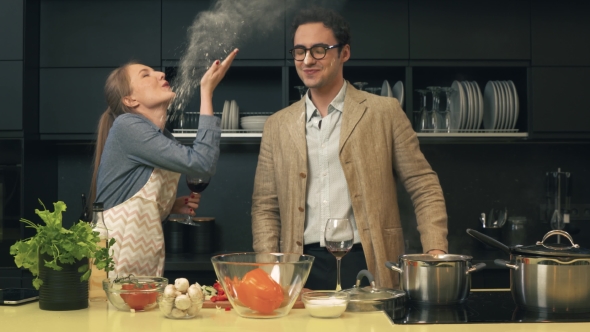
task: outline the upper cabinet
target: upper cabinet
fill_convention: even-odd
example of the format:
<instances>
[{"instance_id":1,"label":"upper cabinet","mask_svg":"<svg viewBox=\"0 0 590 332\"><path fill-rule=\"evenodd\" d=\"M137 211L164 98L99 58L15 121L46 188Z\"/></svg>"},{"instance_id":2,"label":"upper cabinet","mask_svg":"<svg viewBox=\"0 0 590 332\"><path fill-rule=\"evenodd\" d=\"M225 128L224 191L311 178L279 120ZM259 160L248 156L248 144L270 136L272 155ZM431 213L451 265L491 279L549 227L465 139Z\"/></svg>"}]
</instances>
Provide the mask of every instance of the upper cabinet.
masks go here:
<instances>
[{"instance_id":1,"label":"upper cabinet","mask_svg":"<svg viewBox=\"0 0 590 332\"><path fill-rule=\"evenodd\" d=\"M530 43L530 12L529 1L500 0L494 1L482 1L460 0L449 1L431 0L410 0L409 5L410 59L422 60L527 60L531 58Z\"/></svg>"},{"instance_id":2,"label":"upper cabinet","mask_svg":"<svg viewBox=\"0 0 590 332\"><path fill-rule=\"evenodd\" d=\"M326 0L321 4L338 11L350 23L351 37L351 60L367 60L371 59L390 60L408 59L409 52L408 47L408 0L350 0L346 1ZM288 52L293 46L291 27L293 19L299 10L317 4L317 1L308 0L294 1L287 0L286 31L286 58L290 60L291 56Z\"/></svg>"},{"instance_id":3,"label":"upper cabinet","mask_svg":"<svg viewBox=\"0 0 590 332\"><path fill-rule=\"evenodd\" d=\"M113 68L41 68L40 73L40 134L95 134L100 116L107 107L103 91L106 79Z\"/></svg>"},{"instance_id":4,"label":"upper cabinet","mask_svg":"<svg viewBox=\"0 0 590 332\"><path fill-rule=\"evenodd\" d=\"M275 60L284 58L285 30L284 0L249 2L251 1L234 1L186 0L162 0L162 59L169 60L176 60L181 58L193 40L197 49L207 47L212 50L214 54L223 54L238 46L240 50L237 60Z\"/></svg>"},{"instance_id":5,"label":"upper cabinet","mask_svg":"<svg viewBox=\"0 0 590 332\"><path fill-rule=\"evenodd\" d=\"M23 60L23 35L24 7L23 0L2 0L0 3L0 60Z\"/></svg>"},{"instance_id":6,"label":"upper cabinet","mask_svg":"<svg viewBox=\"0 0 590 332\"><path fill-rule=\"evenodd\" d=\"M0 71L5 79L0 79L0 107L2 120L0 122L0 130L22 130L22 122L23 96L22 92L23 82L23 61L0 61Z\"/></svg>"},{"instance_id":7,"label":"upper cabinet","mask_svg":"<svg viewBox=\"0 0 590 332\"><path fill-rule=\"evenodd\" d=\"M590 29L589 25L590 1L568 0L558 1L542 1L531 1L532 51L532 65L537 66L590 66Z\"/></svg>"},{"instance_id":8,"label":"upper cabinet","mask_svg":"<svg viewBox=\"0 0 590 332\"><path fill-rule=\"evenodd\" d=\"M116 67L132 60L151 66L161 66L160 52L161 34L161 0L112 0L92 1L54 0L52 1L42 1L40 9L40 67Z\"/></svg>"},{"instance_id":9,"label":"upper cabinet","mask_svg":"<svg viewBox=\"0 0 590 332\"><path fill-rule=\"evenodd\" d=\"M590 84L590 67L532 67L532 102L533 106L532 123L533 138L553 137L574 138L590 138L590 114L586 98Z\"/></svg>"}]
</instances>

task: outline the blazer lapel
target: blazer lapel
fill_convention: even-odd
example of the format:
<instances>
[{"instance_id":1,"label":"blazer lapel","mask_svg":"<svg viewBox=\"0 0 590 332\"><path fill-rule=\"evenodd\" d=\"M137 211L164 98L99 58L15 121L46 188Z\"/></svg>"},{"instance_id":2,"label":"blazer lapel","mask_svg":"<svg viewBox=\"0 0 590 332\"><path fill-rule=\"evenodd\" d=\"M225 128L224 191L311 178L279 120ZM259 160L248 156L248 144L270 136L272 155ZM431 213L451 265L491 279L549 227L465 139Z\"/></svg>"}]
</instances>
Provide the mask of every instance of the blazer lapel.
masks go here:
<instances>
[{"instance_id":1,"label":"blazer lapel","mask_svg":"<svg viewBox=\"0 0 590 332\"><path fill-rule=\"evenodd\" d=\"M339 151L341 152L349 137L352 133L358 122L359 122L366 110L365 101L366 97L352 85L347 81L347 87L342 118L342 122L339 146Z\"/></svg>"},{"instance_id":2,"label":"blazer lapel","mask_svg":"<svg viewBox=\"0 0 590 332\"><path fill-rule=\"evenodd\" d=\"M291 136L293 144L294 144L301 155L302 160L307 160L306 138L305 133L306 128L305 125L306 116L305 115L305 104L304 100L302 100L293 105L290 111L290 115L289 121L287 121L288 130Z\"/></svg>"}]
</instances>

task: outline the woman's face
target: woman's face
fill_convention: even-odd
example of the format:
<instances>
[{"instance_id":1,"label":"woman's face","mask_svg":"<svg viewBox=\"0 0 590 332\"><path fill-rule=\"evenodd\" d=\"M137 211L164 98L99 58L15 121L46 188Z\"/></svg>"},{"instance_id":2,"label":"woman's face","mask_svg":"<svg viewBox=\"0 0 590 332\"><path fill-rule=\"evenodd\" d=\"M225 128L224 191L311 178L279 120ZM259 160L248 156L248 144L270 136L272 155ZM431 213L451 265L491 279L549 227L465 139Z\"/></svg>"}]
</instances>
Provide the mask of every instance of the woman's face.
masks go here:
<instances>
[{"instance_id":1,"label":"woman's face","mask_svg":"<svg viewBox=\"0 0 590 332\"><path fill-rule=\"evenodd\" d=\"M175 95L169 84L165 79L165 74L159 71L155 71L151 68L147 66L139 64L132 64L127 67L127 71L130 81L131 95L124 98L129 107L136 108L142 106L149 109L156 108L163 106L166 108Z\"/></svg>"}]
</instances>

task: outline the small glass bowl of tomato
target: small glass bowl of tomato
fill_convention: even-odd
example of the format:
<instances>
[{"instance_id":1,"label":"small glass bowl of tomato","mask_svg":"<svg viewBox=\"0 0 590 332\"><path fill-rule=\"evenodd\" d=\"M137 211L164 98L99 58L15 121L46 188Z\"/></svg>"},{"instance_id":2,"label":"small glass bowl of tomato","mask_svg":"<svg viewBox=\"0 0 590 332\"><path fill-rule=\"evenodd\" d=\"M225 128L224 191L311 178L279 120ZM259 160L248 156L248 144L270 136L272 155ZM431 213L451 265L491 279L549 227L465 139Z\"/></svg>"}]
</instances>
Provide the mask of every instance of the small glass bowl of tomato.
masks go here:
<instances>
[{"instance_id":1,"label":"small glass bowl of tomato","mask_svg":"<svg viewBox=\"0 0 590 332\"><path fill-rule=\"evenodd\" d=\"M234 253L215 256L211 258L217 277L223 288L235 312L242 317L255 318L275 318L287 315L295 303L308 277L314 258L313 256L290 253Z\"/></svg>"},{"instance_id":2,"label":"small glass bowl of tomato","mask_svg":"<svg viewBox=\"0 0 590 332\"><path fill-rule=\"evenodd\" d=\"M118 309L124 311L148 311L157 307L157 299L159 295L163 293L165 288L168 284L168 278L149 276L131 276L116 278L111 278L103 280L103 288L106 293L110 303Z\"/></svg>"}]
</instances>

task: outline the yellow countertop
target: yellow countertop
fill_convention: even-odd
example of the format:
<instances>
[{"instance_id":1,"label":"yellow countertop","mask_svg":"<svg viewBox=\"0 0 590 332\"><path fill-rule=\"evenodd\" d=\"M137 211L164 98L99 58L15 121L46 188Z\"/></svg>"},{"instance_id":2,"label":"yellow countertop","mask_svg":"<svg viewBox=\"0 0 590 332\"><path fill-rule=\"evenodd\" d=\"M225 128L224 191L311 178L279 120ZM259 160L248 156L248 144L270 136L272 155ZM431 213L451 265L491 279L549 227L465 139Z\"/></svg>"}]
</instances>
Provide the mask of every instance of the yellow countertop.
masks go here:
<instances>
[{"instance_id":1,"label":"yellow countertop","mask_svg":"<svg viewBox=\"0 0 590 332\"><path fill-rule=\"evenodd\" d=\"M450 332L472 331L483 332L536 331L590 331L590 323L517 323L495 324L452 324L394 325L383 312L357 313L344 313L340 318L330 319L311 318L305 309L294 309L285 317L273 319L251 319L239 317L236 312L213 309L202 309L197 318L186 320L175 320L164 318L157 309L147 312L127 312L119 311L105 302L101 303L91 302L88 309L69 311L47 311L39 309L38 302L17 306L0 306L0 325L2 331L51 332L88 331L113 332L120 331L183 331L216 331L223 332L238 331L242 332L251 331L293 332L316 331L324 332L393 331Z\"/></svg>"}]
</instances>

